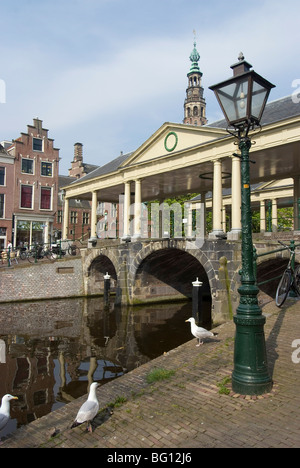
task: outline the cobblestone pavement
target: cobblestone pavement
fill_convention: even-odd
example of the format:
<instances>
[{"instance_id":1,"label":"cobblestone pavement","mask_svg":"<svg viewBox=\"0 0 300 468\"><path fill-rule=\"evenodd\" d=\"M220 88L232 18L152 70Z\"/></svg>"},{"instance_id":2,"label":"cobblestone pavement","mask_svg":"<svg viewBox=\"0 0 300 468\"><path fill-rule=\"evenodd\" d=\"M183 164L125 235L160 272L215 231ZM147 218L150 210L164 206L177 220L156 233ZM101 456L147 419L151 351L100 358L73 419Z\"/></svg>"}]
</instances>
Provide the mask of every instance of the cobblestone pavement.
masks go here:
<instances>
[{"instance_id":1,"label":"cobblestone pavement","mask_svg":"<svg viewBox=\"0 0 300 468\"><path fill-rule=\"evenodd\" d=\"M269 365L275 385L270 394L255 398L223 393L225 379L231 376L232 368L235 325L231 323L222 324L217 330L219 334L216 339L208 341L201 347L197 347L194 339L172 351L99 388L98 393L101 411L94 422L94 433L87 433L84 426L69 429L85 396L18 430L2 444L1 448L197 448L231 447L240 448L300 447L300 393L299 389L300 375L300 331L300 301L288 300L286 306L279 310L272 301L264 305L263 312L268 318L265 329ZM175 372L167 379L150 384L146 382L146 377L153 368L163 368ZM110 404L114 404L113 414L106 408ZM299 339L299 345L293 341ZM227 386L230 391L230 382Z\"/></svg>"}]
</instances>

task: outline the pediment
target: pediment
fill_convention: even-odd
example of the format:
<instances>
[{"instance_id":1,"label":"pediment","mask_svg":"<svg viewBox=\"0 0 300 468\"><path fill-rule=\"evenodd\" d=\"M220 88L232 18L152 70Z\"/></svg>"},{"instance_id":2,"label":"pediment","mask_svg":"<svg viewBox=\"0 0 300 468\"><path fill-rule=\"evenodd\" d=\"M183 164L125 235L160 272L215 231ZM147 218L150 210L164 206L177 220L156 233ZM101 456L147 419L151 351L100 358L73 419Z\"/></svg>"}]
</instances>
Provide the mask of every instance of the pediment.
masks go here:
<instances>
[{"instance_id":1,"label":"pediment","mask_svg":"<svg viewBox=\"0 0 300 468\"><path fill-rule=\"evenodd\" d=\"M227 134L225 130L206 127L198 127L180 124L165 123L147 140L124 162L123 167L152 161L159 158L166 157L172 158L173 155L183 152L191 148L222 137Z\"/></svg>"}]
</instances>

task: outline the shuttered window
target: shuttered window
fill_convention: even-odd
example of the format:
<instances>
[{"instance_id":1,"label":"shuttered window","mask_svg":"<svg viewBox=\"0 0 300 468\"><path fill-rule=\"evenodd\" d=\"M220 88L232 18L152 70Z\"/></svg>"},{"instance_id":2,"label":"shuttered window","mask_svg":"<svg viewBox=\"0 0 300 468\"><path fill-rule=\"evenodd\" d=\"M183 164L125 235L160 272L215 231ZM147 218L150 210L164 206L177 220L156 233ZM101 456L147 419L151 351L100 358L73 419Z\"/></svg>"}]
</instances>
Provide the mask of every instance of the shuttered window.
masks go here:
<instances>
[{"instance_id":1,"label":"shuttered window","mask_svg":"<svg viewBox=\"0 0 300 468\"><path fill-rule=\"evenodd\" d=\"M28 185L22 185L21 188L21 208L27 208L31 209L32 207L32 203L33 187Z\"/></svg>"}]
</instances>

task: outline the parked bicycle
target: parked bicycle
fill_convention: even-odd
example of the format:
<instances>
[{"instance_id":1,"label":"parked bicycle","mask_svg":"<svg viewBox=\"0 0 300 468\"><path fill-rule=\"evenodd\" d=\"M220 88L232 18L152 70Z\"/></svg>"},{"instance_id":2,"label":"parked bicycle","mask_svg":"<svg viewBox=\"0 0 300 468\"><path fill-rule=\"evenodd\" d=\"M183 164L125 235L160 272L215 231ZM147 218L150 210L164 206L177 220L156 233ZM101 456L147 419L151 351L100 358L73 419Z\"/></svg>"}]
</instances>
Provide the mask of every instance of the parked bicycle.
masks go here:
<instances>
[{"instance_id":1,"label":"parked bicycle","mask_svg":"<svg viewBox=\"0 0 300 468\"><path fill-rule=\"evenodd\" d=\"M27 259L30 263L33 263L44 258L46 258L51 261L55 259L55 256L54 256L51 248L46 246L42 244L37 244L28 249L21 249L20 252L19 257L22 261Z\"/></svg>"},{"instance_id":2,"label":"parked bicycle","mask_svg":"<svg viewBox=\"0 0 300 468\"><path fill-rule=\"evenodd\" d=\"M36 253L35 249L21 249L19 255L20 260L27 260L31 263L35 263Z\"/></svg>"},{"instance_id":3,"label":"parked bicycle","mask_svg":"<svg viewBox=\"0 0 300 468\"><path fill-rule=\"evenodd\" d=\"M287 267L283 274L276 291L276 304L279 308L283 305L289 294L291 290L295 292L300 297L300 264L295 269L295 250L291 248L279 240L279 243L289 250L290 256L289 262Z\"/></svg>"}]
</instances>

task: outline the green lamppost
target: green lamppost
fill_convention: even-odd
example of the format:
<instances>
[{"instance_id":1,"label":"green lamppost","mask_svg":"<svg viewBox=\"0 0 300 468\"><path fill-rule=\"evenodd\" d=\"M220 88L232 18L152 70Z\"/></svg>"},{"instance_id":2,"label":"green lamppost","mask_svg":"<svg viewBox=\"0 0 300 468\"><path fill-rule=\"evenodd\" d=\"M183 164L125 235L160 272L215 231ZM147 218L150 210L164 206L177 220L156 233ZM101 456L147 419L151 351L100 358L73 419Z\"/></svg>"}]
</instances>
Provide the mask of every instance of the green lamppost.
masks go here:
<instances>
[{"instance_id":1,"label":"green lamppost","mask_svg":"<svg viewBox=\"0 0 300 468\"><path fill-rule=\"evenodd\" d=\"M238 63L232 65L233 77L219 84L210 87L214 92L221 107L228 124L228 132L234 135L238 140L241 162L242 198L242 258L241 285L239 289L240 301L234 321L236 325L235 347L234 354L234 368L232 376L232 387L234 392L244 395L257 395L268 393L272 388L272 380L269 375L264 331L265 319L258 304L258 289L255 276L253 260L252 222L251 209L250 168L249 151L251 147L251 139L248 135L250 130L254 130L259 125L270 91L274 86L251 69L252 65L245 61L244 56L240 54Z\"/></svg>"}]
</instances>

